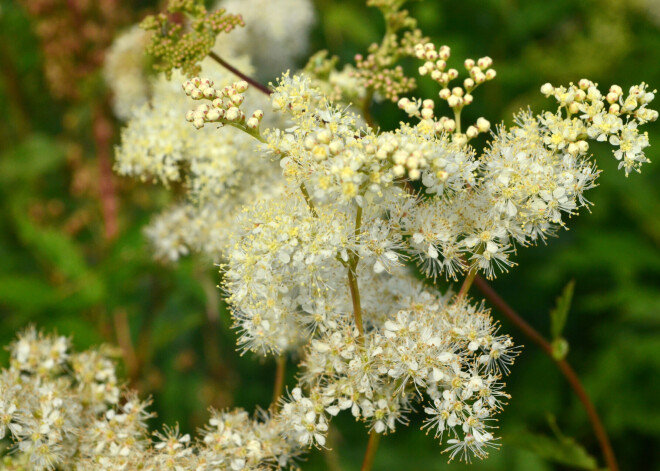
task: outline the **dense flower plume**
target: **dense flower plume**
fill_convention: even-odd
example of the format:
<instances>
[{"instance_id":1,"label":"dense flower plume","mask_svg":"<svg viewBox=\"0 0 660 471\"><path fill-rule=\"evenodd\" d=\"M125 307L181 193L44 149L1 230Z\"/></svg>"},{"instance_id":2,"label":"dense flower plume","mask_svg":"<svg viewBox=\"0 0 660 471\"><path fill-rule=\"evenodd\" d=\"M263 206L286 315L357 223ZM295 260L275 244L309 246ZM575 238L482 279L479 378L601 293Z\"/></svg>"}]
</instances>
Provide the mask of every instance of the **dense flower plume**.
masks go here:
<instances>
[{"instance_id":1,"label":"dense flower plume","mask_svg":"<svg viewBox=\"0 0 660 471\"><path fill-rule=\"evenodd\" d=\"M116 114L126 120L114 167L119 174L180 187L185 196L154 219L145 232L159 258L175 261L191 252L202 253L220 264L223 290L233 318L241 353L300 357L297 383L274 406L251 417L243 410L215 411L197 441L173 427L148 436L146 403L120 388L112 362L104 350L73 354L65 337L44 337L29 329L12 347L11 366L0 375L0 436L10 435L17 451L10 460L39 469L256 470L294 467L294 460L312 447L325 448L330 423L342 410L364 423L371 435L395 432L398 425L409 423L416 406L427 415L419 426L441 442L450 459L484 458L498 443L493 422L509 398L503 381L520 350L501 331L484 304L466 297L466 290L440 292L433 284L439 277L454 281L465 276L464 289L478 273L490 279L511 269L517 249L543 241L566 226L566 219L591 205L584 192L596 186L599 171L590 152L589 141L609 143L626 176L647 162L648 135L639 128L659 115L648 106L655 96L644 82L625 91L615 84L604 93L588 79L564 86L543 85L540 92L556 101L556 109L535 114L531 110L518 112L512 125L495 127L483 116L466 127L461 111L475 100L475 90L498 76L489 57L463 61L466 77L456 86L460 72L450 66L451 48L428 43L399 0L369 0L385 14L386 38L339 72L336 59L319 52L301 73L284 72L267 94L259 94L249 77L236 78L207 56L219 32L227 33L244 20L220 10L210 13L196 0L176 0L170 10L188 14L190 30L163 14L142 23L153 35L149 48L163 74L147 79L130 45L146 42L135 29L120 39L109 56L105 74L114 89ZM434 99L405 97L416 85L398 63L405 55L421 60L418 72L438 83L440 103L446 104L451 114L443 117ZM395 101L410 119L391 130L379 129L367 112L373 98ZM248 26L243 34L293 45L286 62L304 49L305 42L275 28ZM216 49L243 73L252 74L251 58L261 62L258 52L228 42ZM301 28L308 29L314 17L309 2L283 0L279 8L298 4ZM484 150L472 146L480 133L491 137ZM252 10L251 22L269 13L271 6ZM237 2L226 0L219 5L230 10ZM414 263L428 279L420 282ZM282 62L273 60L265 68L281 67Z\"/></svg>"}]
</instances>

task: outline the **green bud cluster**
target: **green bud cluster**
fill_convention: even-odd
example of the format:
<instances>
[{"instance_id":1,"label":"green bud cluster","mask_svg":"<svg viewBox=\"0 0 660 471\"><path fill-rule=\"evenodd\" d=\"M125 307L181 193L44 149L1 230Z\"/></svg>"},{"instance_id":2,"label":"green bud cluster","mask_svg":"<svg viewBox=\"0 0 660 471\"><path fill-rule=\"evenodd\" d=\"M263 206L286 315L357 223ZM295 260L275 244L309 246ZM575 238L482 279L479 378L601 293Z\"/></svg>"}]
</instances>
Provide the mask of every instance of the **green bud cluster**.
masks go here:
<instances>
[{"instance_id":1,"label":"green bud cluster","mask_svg":"<svg viewBox=\"0 0 660 471\"><path fill-rule=\"evenodd\" d=\"M167 9L167 13L149 16L143 20L140 26L144 29L153 33L146 52L154 57L154 70L165 72L169 79L173 69L181 69L182 73L188 76L198 75L200 71L200 62L207 56L214 45L217 35L221 33L228 33L238 26L244 26L243 18L239 15L227 14L225 10L221 9L211 12L207 12L202 0L171 0ZM182 16L190 22L189 27L184 31Z\"/></svg>"}]
</instances>

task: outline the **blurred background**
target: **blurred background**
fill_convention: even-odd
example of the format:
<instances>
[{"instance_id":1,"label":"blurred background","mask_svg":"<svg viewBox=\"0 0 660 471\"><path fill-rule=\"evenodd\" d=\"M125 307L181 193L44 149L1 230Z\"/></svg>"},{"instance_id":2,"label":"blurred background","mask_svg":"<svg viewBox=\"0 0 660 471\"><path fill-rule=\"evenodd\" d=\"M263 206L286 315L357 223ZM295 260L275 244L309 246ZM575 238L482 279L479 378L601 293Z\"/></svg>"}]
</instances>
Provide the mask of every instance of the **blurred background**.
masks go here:
<instances>
[{"instance_id":1,"label":"blurred background","mask_svg":"<svg viewBox=\"0 0 660 471\"><path fill-rule=\"evenodd\" d=\"M191 256L171 265L155 261L141 231L153 213L177 197L162 188L112 175L113 150L122 124L112 115L109 92L101 71L105 51L120 32L163 6L156 1L66 0L0 0L0 344L6 345L28 324L71 336L79 349L106 342L117 346L117 356L129 384L155 400L153 427L178 422L184 431L192 432L207 420L207 407L269 407L275 363L234 352L235 338L218 288L219 272L207 258ZM492 284L525 319L547 337L550 329L550 311L566 283L575 280L575 292L564 334L570 349L567 359L579 374L607 429L622 470L659 470L660 460L660 125L648 125L651 146L643 173L625 178L608 148L591 145L602 173L599 186L587 196L596 204L547 245L521 251L516 259L519 266ZM542 83L565 84L586 77L606 88L615 82L625 89L644 80L653 88L660 85L660 0L470 0L443 2L429 0L408 5L424 33L436 43L450 45L457 69L464 57L492 56L499 77L475 93L475 104L465 111L470 122L483 115L493 123L510 122L513 113L528 106L535 112L552 105L538 92ZM502 448L488 459L471 465L472 470L542 471L596 468L604 462L583 408L551 360L495 311L504 331L525 347L507 382L512 399L499 420ZM315 0L316 20L307 51L327 49L344 63L382 37L384 26L379 12L360 1ZM421 419L383 439L373 469L465 469L465 464L448 463L436 441L417 430ZM368 439L363 426L341 415L332 435L333 453L312 452L303 469L357 470ZM383 128L392 128L402 117L394 104L379 103L372 112ZM430 79L420 79L416 96L435 96L438 88ZM289 368L288 384L293 385L293 368ZM0 361L6 365L7 352L1 351Z\"/></svg>"}]
</instances>

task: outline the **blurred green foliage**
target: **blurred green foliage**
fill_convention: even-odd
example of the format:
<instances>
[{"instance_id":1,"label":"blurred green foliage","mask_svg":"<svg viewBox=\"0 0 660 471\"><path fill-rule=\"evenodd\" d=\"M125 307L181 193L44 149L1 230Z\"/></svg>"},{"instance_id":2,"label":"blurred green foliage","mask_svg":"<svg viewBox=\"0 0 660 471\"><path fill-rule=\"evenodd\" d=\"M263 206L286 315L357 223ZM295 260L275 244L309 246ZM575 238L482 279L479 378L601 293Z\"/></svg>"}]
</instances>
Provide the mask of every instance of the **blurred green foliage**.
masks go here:
<instances>
[{"instance_id":1,"label":"blurred green foliage","mask_svg":"<svg viewBox=\"0 0 660 471\"><path fill-rule=\"evenodd\" d=\"M207 406L267 407L272 393L273 363L236 354L229 318L220 300L217 270L208 260L191 258L171 267L154 262L140 232L151 213L173 198L158 188L115 179L120 202L118 238L106 241L97 185L98 169L90 119L94 95L74 104L51 99L42 74L43 57L26 12L11 0L0 0L0 108L3 118L0 137L0 343L6 345L27 324L72 335L77 348L108 342L124 347L125 369L131 385L154 397L155 424L179 422L188 432L204 423ZM650 125L650 166L626 179L608 150L592 147L602 171L601 186L590 193L594 209L571 222L570 229L545 246L519 251L517 268L493 283L500 294L548 339L563 337L571 346L567 358L580 375L610 435L622 469L660 470L660 275L660 126ZM438 44L449 44L457 67L465 57L492 56L499 77L476 93L474 105L467 110L469 122L484 115L494 123L509 121L513 112L528 105L535 111L551 105L537 92L542 83L564 84L586 77L605 86L615 82L625 88L641 81L660 85L660 2L656 0L472 0L443 3L429 0L409 4L423 31ZM509 379L510 403L501 417L502 448L485 461L471 465L474 470L540 471L595 468L594 460L603 465L598 446L583 409L549 358L502 318L502 329L526 346ZM382 18L360 1L316 0L319 19L309 52L326 48L346 63L383 34ZM374 470L466 468L460 463L447 464L435 440L405 428L383 439ZM350 417L339 417L332 441L333 454L312 453L305 469L357 469L368 437ZM393 104L376 104L373 116L386 128L403 118ZM548 315L568 281L575 280L571 306ZM421 79L416 96L434 96L437 92L431 79ZM158 2L133 3L133 22Z\"/></svg>"}]
</instances>

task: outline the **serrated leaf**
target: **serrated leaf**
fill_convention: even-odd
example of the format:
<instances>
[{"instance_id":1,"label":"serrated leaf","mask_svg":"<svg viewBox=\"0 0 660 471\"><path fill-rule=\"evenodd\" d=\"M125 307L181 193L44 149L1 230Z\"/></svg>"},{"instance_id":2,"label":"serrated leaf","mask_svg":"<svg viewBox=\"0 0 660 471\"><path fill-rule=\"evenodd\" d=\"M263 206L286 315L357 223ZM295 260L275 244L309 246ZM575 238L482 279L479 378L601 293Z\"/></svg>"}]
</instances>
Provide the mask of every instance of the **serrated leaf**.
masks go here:
<instances>
[{"instance_id":1,"label":"serrated leaf","mask_svg":"<svg viewBox=\"0 0 660 471\"><path fill-rule=\"evenodd\" d=\"M565 287L561 294L557 299L555 308L550 311L551 325L551 335L553 340L559 339L566 323L572 300L575 282L572 279Z\"/></svg>"},{"instance_id":2,"label":"serrated leaf","mask_svg":"<svg viewBox=\"0 0 660 471\"><path fill-rule=\"evenodd\" d=\"M580 469L584 469L593 470L597 468L597 460L588 454L584 448L573 439L569 437L555 438L539 434L527 433L516 433L518 434L509 435L505 438L506 442L514 446L525 449L546 460Z\"/></svg>"}]
</instances>

